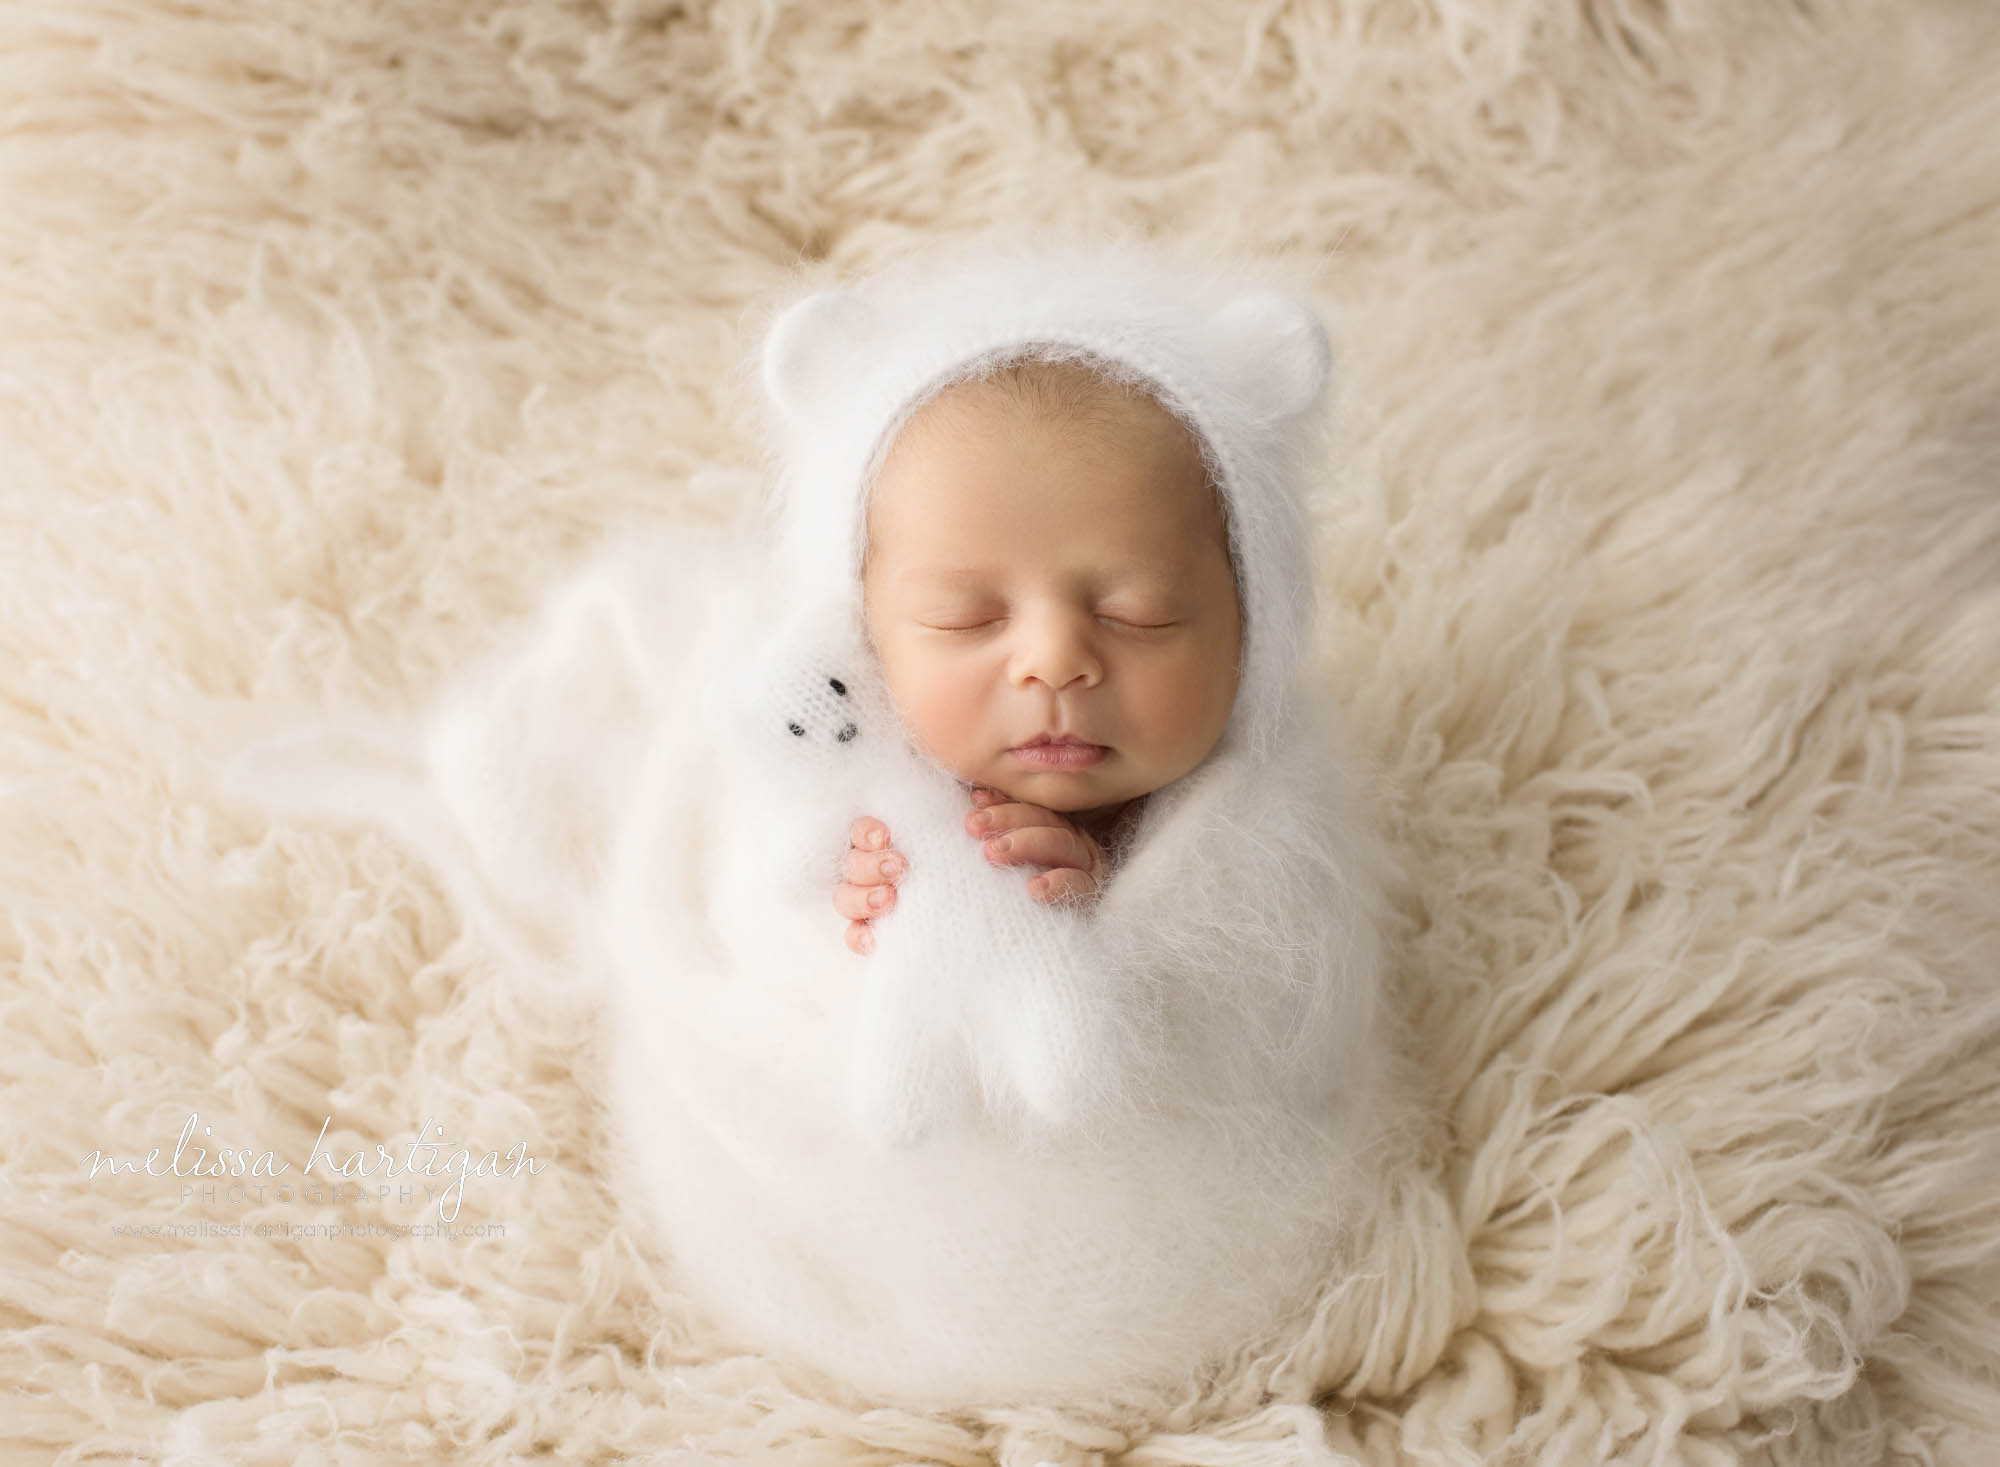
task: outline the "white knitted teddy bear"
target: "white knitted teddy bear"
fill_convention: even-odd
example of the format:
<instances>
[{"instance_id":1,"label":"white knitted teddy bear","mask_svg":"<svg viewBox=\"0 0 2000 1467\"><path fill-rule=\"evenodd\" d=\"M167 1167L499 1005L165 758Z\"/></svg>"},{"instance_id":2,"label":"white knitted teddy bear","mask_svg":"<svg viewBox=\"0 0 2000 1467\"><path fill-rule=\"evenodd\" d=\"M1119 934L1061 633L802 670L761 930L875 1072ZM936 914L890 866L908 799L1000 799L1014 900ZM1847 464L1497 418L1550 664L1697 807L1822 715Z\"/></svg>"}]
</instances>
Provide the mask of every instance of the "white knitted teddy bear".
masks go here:
<instances>
[{"instance_id":1,"label":"white knitted teddy bear","mask_svg":"<svg viewBox=\"0 0 2000 1467\"><path fill-rule=\"evenodd\" d=\"M789 614L735 678L729 708L741 727L721 739L744 765L745 799L725 833L718 865L726 884L769 882L767 898L827 906L853 819L865 814L885 821L909 864L895 912L876 920L877 947L865 960L847 1064L849 1101L866 1132L889 1145L913 1145L939 1128L985 1117L1017 1128L1031 1116L1056 1126L1080 1121L1116 1094L1129 1071L1122 1052L1139 1021L1095 947L1086 909L1032 903L1018 872L993 866L964 829L971 788L913 744L897 715L851 606L808 605Z\"/></svg>"}]
</instances>

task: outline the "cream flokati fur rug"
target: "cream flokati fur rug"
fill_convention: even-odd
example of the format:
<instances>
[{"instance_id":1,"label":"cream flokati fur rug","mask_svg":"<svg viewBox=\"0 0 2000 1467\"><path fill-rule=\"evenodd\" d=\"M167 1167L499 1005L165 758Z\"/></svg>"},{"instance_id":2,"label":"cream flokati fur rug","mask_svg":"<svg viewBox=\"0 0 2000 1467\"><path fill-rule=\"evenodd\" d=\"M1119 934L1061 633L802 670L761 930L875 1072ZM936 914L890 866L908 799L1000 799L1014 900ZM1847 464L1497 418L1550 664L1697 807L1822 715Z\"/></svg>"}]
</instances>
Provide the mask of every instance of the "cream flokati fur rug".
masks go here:
<instances>
[{"instance_id":1,"label":"cream flokati fur rug","mask_svg":"<svg viewBox=\"0 0 2000 1467\"><path fill-rule=\"evenodd\" d=\"M518 1459L887 1463L1989 1463L2000 1458L2000 97L2000 23L1985 5L1625 0L1123 4L244 3L82 0L0 13L0 874L0 1074L0 1433L25 1460L325 1463ZM1236 1361L1205 1393L1143 1411L891 1412L724 1344L685 1298L606 1148L589 1015L512 986L415 859L384 837L267 823L220 798L211 760L254 717L417 704L484 650L598 539L636 524L724 520L757 492L744 332L797 261L830 277L999 217L1069 225L1102 217L1293 260L1342 336L1344 460L1315 503L1341 692L1405 869L1400 992L1438 1108L1356 1276L1333 1279L1288 1350ZM160 1177L191 1114L187 1145L271 1154L279 1179ZM375 1168L336 1197L313 1150Z\"/></svg>"}]
</instances>

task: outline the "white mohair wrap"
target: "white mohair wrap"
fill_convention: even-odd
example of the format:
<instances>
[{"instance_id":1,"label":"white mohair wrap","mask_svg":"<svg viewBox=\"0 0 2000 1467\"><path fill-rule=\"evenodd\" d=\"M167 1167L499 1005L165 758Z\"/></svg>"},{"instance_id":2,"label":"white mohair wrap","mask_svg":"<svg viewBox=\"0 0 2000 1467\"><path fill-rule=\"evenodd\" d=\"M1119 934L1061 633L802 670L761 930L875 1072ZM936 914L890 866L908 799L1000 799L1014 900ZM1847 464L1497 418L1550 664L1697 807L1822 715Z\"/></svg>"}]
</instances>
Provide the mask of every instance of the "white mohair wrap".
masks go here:
<instances>
[{"instance_id":1,"label":"white mohair wrap","mask_svg":"<svg viewBox=\"0 0 2000 1467\"><path fill-rule=\"evenodd\" d=\"M612 1100L623 1155L687 1285L743 1343L802 1361L889 1401L949 1405L1111 1399L1194 1376L1307 1308L1370 1197L1391 1080L1383 1011L1385 874L1329 708L1297 679L1315 605L1297 479L1312 447L1331 362L1325 331L1307 306L1246 267L1196 267L1129 245L1045 249L993 242L796 300L777 314L760 347L781 463L765 535L682 528L608 552L556 596L536 627L443 700L387 822L456 871L453 888L517 953L605 974ZM1197 768L1147 799L1113 879L1091 907L1042 907L1026 895L1027 870L993 868L963 827L970 789L919 751L898 720L865 635L859 581L866 490L896 429L938 391L995 363L1026 357L1082 361L1153 395L1194 430L1224 502L1246 628L1240 692L1222 741ZM881 817L911 864L872 955L850 953L831 899L854 818ZM550 788L528 759L570 770L560 807L523 806L520 791ZM290 802L355 815L322 770ZM267 766L249 781L283 804L286 777Z\"/></svg>"}]
</instances>

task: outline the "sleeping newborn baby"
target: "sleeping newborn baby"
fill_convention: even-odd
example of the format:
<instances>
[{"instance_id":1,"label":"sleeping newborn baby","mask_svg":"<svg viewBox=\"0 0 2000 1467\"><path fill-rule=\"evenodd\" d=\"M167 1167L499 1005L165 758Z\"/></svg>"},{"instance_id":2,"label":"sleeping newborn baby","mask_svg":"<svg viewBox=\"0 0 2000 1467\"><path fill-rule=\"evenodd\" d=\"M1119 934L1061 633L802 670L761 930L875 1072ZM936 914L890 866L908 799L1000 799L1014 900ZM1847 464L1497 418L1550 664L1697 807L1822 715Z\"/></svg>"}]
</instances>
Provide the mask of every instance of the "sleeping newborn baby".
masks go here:
<instances>
[{"instance_id":1,"label":"sleeping newborn baby","mask_svg":"<svg viewBox=\"0 0 2000 1467\"><path fill-rule=\"evenodd\" d=\"M460 682L397 756L393 728L304 778L250 778L275 803L392 824L438 864L474 919L524 968L596 981L621 1172L687 1288L739 1342L802 1361L880 1398L918 1405L1104 1401L1184 1388L1228 1352L1268 1342L1338 1278L1347 1228L1371 1202L1392 1087L1383 1014L1385 871L1309 654L1315 596L1300 488L1330 367L1325 333L1310 308L1248 267L1177 266L1147 248L981 245L803 296L776 313L758 348L774 429L776 484L757 534L681 529L621 546L574 580L521 640Z\"/></svg>"},{"instance_id":2,"label":"sleeping newborn baby","mask_svg":"<svg viewBox=\"0 0 2000 1467\"><path fill-rule=\"evenodd\" d=\"M1175 268L1147 251L993 249L898 268L788 305L765 334L760 361L778 443L777 485L749 583L783 595L776 623L739 606L723 617L747 630L695 685L724 690L691 711L687 741L655 756L616 860L608 920L633 1020L621 1025L625 1112L645 1115L653 1197L689 1276L741 1334L897 1399L958 1403L1111 1393L1193 1372L1299 1309L1335 1271L1342 1228L1372 1196L1365 1151L1380 1134L1385 1090L1383 872L1327 703L1308 678L1315 593L1299 487L1330 367L1325 333L1308 306L1244 272ZM702 953L715 977L672 963L679 953Z\"/></svg>"},{"instance_id":3,"label":"sleeping newborn baby","mask_svg":"<svg viewBox=\"0 0 2000 1467\"><path fill-rule=\"evenodd\" d=\"M907 811L913 838L935 850L934 866L966 865L972 853L952 848L958 823L995 866L1038 868L1025 890L1035 903L1089 902L1104 886L1146 795L1192 771L1219 741L1234 699L1243 636L1222 503L1188 429L1152 398L1083 364L1026 360L1000 366L934 396L896 435L868 498L862 575L867 641L899 729L952 780L936 780L932 805ZM1008 1088L1043 1118L1072 1121L1092 1102L1136 1085L1130 1053L1148 1014L1090 952L1077 920L1013 914L1011 925L982 933L969 918L984 904L1019 908L1019 898L961 876L954 891L927 870L913 921L895 917L896 883L911 867L889 824L872 814L856 819L835 902L855 953L875 951L875 921L896 923L898 943L882 961L901 970L871 982L855 1046L859 1116L884 1137L908 1143L962 1110L978 1079L988 1109L1006 1106Z\"/></svg>"},{"instance_id":4,"label":"sleeping newborn baby","mask_svg":"<svg viewBox=\"0 0 2000 1467\"><path fill-rule=\"evenodd\" d=\"M997 864L1046 868L1025 885L1034 901L1091 899L1103 888L1145 796L1191 772L1220 740L1236 693L1242 630L1223 505L1188 429L1156 401L1084 367L1028 360L953 387L911 418L886 456L869 506L863 576L868 632L901 718L924 749L976 786L966 825ZM865 954L874 944L869 922L893 910L896 878L908 868L885 825L861 819L835 906L852 921L848 945Z\"/></svg>"}]
</instances>

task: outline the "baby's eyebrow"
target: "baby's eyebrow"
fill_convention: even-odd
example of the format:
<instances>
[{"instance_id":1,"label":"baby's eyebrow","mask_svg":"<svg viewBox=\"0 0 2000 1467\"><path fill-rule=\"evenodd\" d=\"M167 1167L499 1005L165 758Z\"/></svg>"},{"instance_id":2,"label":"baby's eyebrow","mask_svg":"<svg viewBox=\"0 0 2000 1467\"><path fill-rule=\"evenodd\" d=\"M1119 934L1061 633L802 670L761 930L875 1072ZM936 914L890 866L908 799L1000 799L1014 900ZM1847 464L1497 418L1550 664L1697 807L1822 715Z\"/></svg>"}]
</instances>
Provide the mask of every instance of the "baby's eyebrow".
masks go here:
<instances>
[{"instance_id":1,"label":"baby's eyebrow","mask_svg":"<svg viewBox=\"0 0 2000 1467\"><path fill-rule=\"evenodd\" d=\"M973 567L917 567L903 570L897 578L901 583L930 582L956 584L984 579L989 572Z\"/></svg>"},{"instance_id":2,"label":"baby's eyebrow","mask_svg":"<svg viewBox=\"0 0 2000 1467\"><path fill-rule=\"evenodd\" d=\"M904 569L896 578L899 583L924 583L954 585L982 582L991 579L994 573L990 568L958 566L923 566ZM1138 579L1151 578L1177 585L1185 573L1183 568L1168 561L1147 559L1129 562L1107 568L1113 576Z\"/></svg>"}]
</instances>

